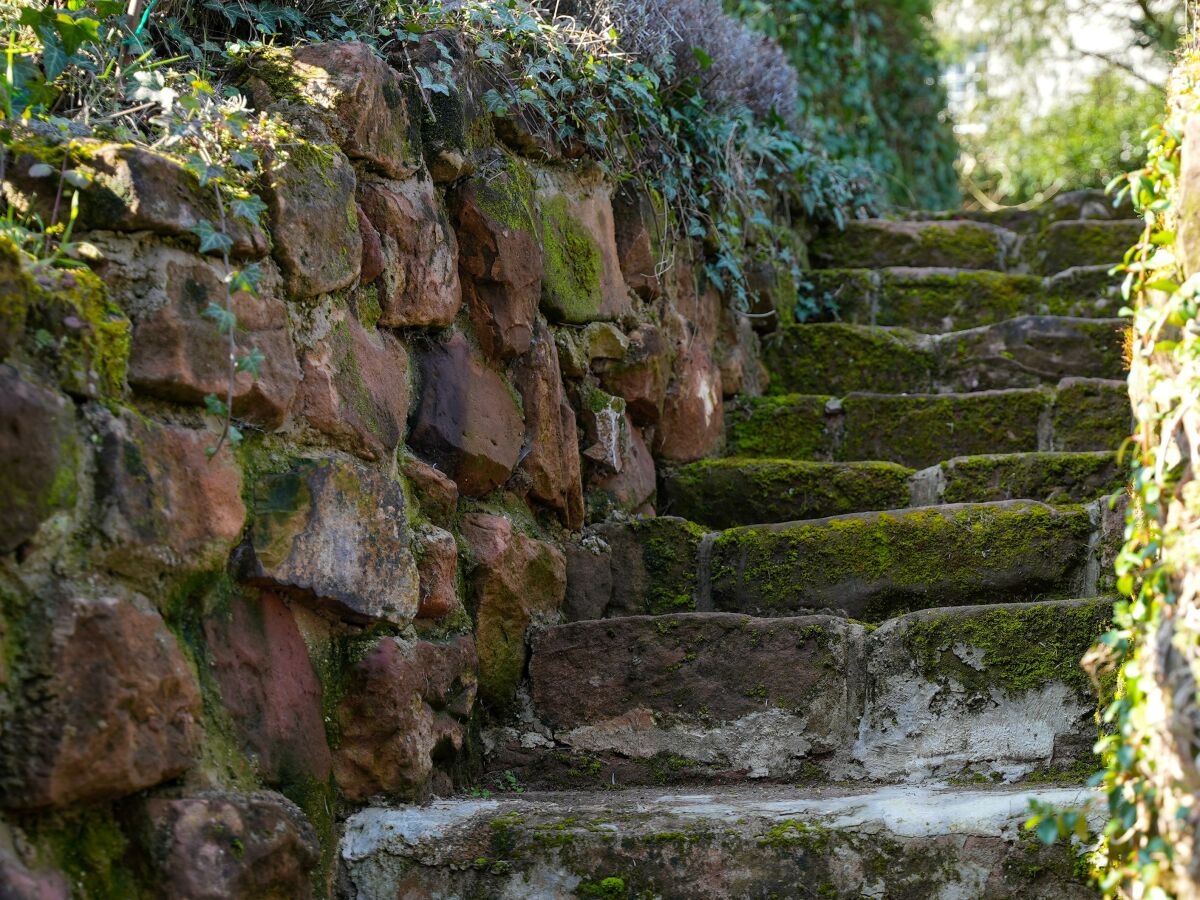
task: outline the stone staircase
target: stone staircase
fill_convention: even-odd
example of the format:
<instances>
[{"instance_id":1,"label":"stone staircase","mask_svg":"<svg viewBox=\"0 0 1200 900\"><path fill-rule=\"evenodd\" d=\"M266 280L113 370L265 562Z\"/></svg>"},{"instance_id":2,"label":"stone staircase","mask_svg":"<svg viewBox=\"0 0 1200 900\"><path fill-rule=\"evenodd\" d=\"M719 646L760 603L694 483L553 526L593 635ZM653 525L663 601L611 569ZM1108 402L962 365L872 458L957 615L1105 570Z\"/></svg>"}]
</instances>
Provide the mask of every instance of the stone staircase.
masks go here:
<instances>
[{"instance_id":1,"label":"stone staircase","mask_svg":"<svg viewBox=\"0 0 1200 900\"><path fill-rule=\"evenodd\" d=\"M569 552L565 620L534 636L523 702L511 726L485 732L490 781L514 792L438 802L423 808L370 808L350 818L342 846L342 893L348 897L867 897L910 898L1088 897L1084 864L1064 847L1044 848L1021 829L1031 798L1068 805L1084 799L1099 698L1077 662L1108 624L1111 561L1123 524L1107 499L1124 485L1115 451L1130 431L1130 410L1123 380L1121 327L1108 273L1140 226L1087 206L1054 216L857 222L814 243L812 284L837 299L840 321L785 326L764 340L772 393L733 401L727 409L727 457L686 464L662 475L658 517L593 525Z\"/></svg>"}]
</instances>

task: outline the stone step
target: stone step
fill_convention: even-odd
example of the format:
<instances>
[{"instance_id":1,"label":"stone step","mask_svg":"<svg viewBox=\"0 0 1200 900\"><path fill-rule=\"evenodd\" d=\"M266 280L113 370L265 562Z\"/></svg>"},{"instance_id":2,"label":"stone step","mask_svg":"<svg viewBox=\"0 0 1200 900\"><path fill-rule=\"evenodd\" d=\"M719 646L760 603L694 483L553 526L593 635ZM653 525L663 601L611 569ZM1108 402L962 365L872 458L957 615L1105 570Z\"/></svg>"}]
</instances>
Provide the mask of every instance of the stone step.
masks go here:
<instances>
[{"instance_id":1,"label":"stone step","mask_svg":"<svg viewBox=\"0 0 1200 900\"><path fill-rule=\"evenodd\" d=\"M1124 373L1123 350L1124 320L1029 315L964 331L927 335L898 328L831 323L786 326L771 336L764 345L764 362L771 373L771 394L846 393L860 391L900 393L955 392L1053 385L1065 377L1121 378Z\"/></svg>"},{"instance_id":2,"label":"stone step","mask_svg":"<svg viewBox=\"0 0 1200 900\"><path fill-rule=\"evenodd\" d=\"M1114 452L992 454L954 458L918 472L890 462L817 462L804 460L732 458L699 461L660 472L659 511L717 529L764 523L784 522L911 506L1021 499L1060 503L1090 501L1120 491L1127 480Z\"/></svg>"},{"instance_id":3,"label":"stone step","mask_svg":"<svg viewBox=\"0 0 1200 900\"><path fill-rule=\"evenodd\" d=\"M1033 269L1044 274L1051 274L1079 266L1114 265L1123 260L1127 251L1137 243L1145 227L1144 223L1137 219L1120 220L1065 220L1051 223L1029 246L1027 252Z\"/></svg>"},{"instance_id":4,"label":"stone step","mask_svg":"<svg viewBox=\"0 0 1200 900\"><path fill-rule=\"evenodd\" d=\"M1021 828L1033 800L1059 806L1080 806L1091 796L1082 787L1029 789L895 786L871 790L729 787L701 794L666 794L662 790L531 793L516 797L440 800L424 807L369 807L348 818L340 845L343 897L359 900L399 897L512 898L656 897L665 900L764 900L783 897L861 898L866 897L995 900L1018 897L1034 900L1080 900L1097 896L1078 873L1086 870L1069 844L1044 847Z\"/></svg>"},{"instance_id":5,"label":"stone step","mask_svg":"<svg viewBox=\"0 0 1200 900\"><path fill-rule=\"evenodd\" d=\"M923 221L898 221L878 219L848 221L843 229L825 231L816 236L808 250L815 266L825 268L880 268L900 266L921 267L951 267L965 269L1002 270L1015 261L1019 240L1017 234L994 225L967 220Z\"/></svg>"},{"instance_id":6,"label":"stone step","mask_svg":"<svg viewBox=\"0 0 1200 900\"><path fill-rule=\"evenodd\" d=\"M546 627L534 637L529 670L531 705L521 728L490 732L489 770L514 772L522 783L536 787L598 788L607 785L730 783L741 780L916 782L948 779L998 781L1084 779L1091 773L1097 696L1079 661L1109 624L1112 600L1094 599L927 610L895 619L876 629L830 615L767 619L720 613L685 613L664 618L640 616Z\"/></svg>"},{"instance_id":7,"label":"stone step","mask_svg":"<svg viewBox=\"0 0 1200 900\"><path fill-rule=\"evenodd\" d=\"M1103 220L1132 218L1135 214L1132 204L1127 197L1115 204L1113 197L1098 189L1082 189L1056 195L1041 205L1031 208L1007 207L994 210L958 210L913 212L906 217L913 220L930 220L965 219L992 224L1025 234L1035 234L1049 223L1066 219L1099 219Z\"/></svg>"},{"instance_id":8,"label":"stone step","mask_svg":"<svg viewBox=\"0 0 1200 900\"><path fill-rule=\"evenodd\" d=\"M564 610L568 621L714 610L766 616L789 616L816 611L833 611L858 619L880 621L915 609L1095 594L1099 575L1095 563L1100 505L1052 507L1028 500L971 504L953 504L707 531L693 522L668 516L593 526L581 543L567 545L567 594Z\"/></svg>"},{"instance_id":9,"label":"stone step","mask_svg":"<svg viewBox=\"0 0 1200 900\"><path fill-rule=\"evenodd\" d=\"M736 456L841 461L889 461L919 469L956 456L1037 451L1093 451L1118 449L1130 433L1132 416L1124 381L1067 377L1053 389L1035 388L937 394L896 394L852 393L841 399L823 395L797 394L739 399L726 405L727 455Z\"/></svg>"},{"instance_id":10,"label":"stone step","mask_svg":"<svg viewBox=\"0 0 1200 900\"><path fill-rule=\"evenodd\" d=\"M1110 265L1071 269L1049 277L947 268L831 269L806 272L809 298L817 308L832 308L834 317L852 324L907 327L921 332L932 333L973 328L1028 314L1085 317L1115 317L1124 303L1119 294L1120 279L1110 274Z\"/></svg>"}]
</instances>

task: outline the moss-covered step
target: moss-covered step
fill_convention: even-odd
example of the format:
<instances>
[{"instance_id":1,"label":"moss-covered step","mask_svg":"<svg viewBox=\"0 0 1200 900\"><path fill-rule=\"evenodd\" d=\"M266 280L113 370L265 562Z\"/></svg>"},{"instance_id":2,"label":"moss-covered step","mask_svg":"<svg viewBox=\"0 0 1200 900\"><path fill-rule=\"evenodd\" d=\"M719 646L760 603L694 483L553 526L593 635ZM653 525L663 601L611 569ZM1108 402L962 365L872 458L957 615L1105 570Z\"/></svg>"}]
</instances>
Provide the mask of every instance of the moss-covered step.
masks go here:
<instances>
[{"instance_id":1,"label":"moss-covered step","mask_svg":"<svg viewBox=\"0 0 1200 900\"><path fill-rule=\"evenodd\" d=\"M818 323L786 326L768 337L764 344L764 362L771 373L771 394L847 393L857 391L916 393L935 391L963 391L1051 385L1068 376L1116 378L1123 374L1123 320L1028 315L968 330L929 336L899 328L839 323Z\"/></svg>"},{"instance_id":2,"label":"moss-covered step","mask_svg":"<svg viewBox=\"0 0 1200 900\"><path fill-rule=\"evenodd\" d=\"M790 521L882 509L891 509L909 505L911 469L888 462L830 463L782 459L755 459L734 457L699 461L661 472L660 509L716 529L752 524Z\"/></svg>"},{"instance_id":3,"label":"moss-covered step","mask_svg":"<svg viewBox=\"0 0 1200 900\"><path fill-rule=\"evenodd\" d=\"M1034 502L1010 501L980 504L954 504L731 529L714 536L706 564L708 576L697 605L752 615L784 616L824 609L838 610L855 619L880 621L917 609L1070 597L1089 594L1089 540L1094 529L1087 509L1081 506L1052 507Z\"/></svg>"},{"instance_id":4,"label":"moss-covered step","mask_svg":"<svg viewBox=\"0 0 1200 900\"><path fill-rule=\"evenodd\" d=\"M1123 349L1125 320L1031 315L973 329L936 336L933 344L936 361L935 382L939 390L968 391L1052 385L1067 377L1080 377L1114 379L1123 377L1125 370Z\"/></svg>"},{"instance_id":5,"label":"moss-covered step","mask_svg":"<svg viewBox=\"0 0 1200 900\"><path fill-rule=\"evenodd\" d=\"M1119 280L1110 274L1108 266L1072 270L1047 278L1030 275L942 268L894 268L882 270L844 269L813 270L805 274L806 286L801 287L815 306L830 311L829 316L854 324L906 327L920 332L933 333L968 329L1028 314L1092 317L1115 317L1123 303L1119 295Z\"/></svg>"},{"instance_id":6,"label":"moss-covered step","mask_svg":"<svg viewBox=\"0 0 1200 900\"><path fill-rule=\"evenodd\" d=\"M844 229L824 231L815 238L809 249L810 257L817 266L825 268L881 268L899 266L932 267L951 267L965 269L1004 270L1014 254L1018 236L994 225L966 220L932 221L899 221L869 219L846 222Z\"/></svg>"},{"instance_id":7,"label":"moss-covered step","mask_svg":"<svg viewBox=\"0 0 1200 900\"><path fill-rule=\"evenodd\" d=\"M978 502L1023 499L1054 503L1088 502L1121 491L1128 480L1127 467L1120 464L1117 453L1110 451L1089 452L1040 452L968 456L955 458L918 472L912 480L912 505L919 506L947 503Z\"/></svg>"},{"instance_id":8,"label":"moss-covered step","mask_svg":"<svg viewBox=\"0 0 1200 900\"><path fill-rule=\"evenodd\" d=\"M1066 841L1047 848L1022 827L1032 800L1054 807L1083 806L1087 796L1083 788L930 787L905 785L859 790L851 788L725 787L694 795L665 794L659 789L529 794L436 801L426 807L368 807L347 819L339 849L346 896L658 898L665 900L722 900L729 898L809 897L848 900L864 897L1082 900L1096 896L1086 882L1086 868ZM1098 812L1092 826L1100 827L1103 814Z\"/></svg>"},{"instance_id":9,"label":"moss-covered step","mask_svg":"<svg viewBox=\"0 0 1200 900\"><path fill-rule=\"evenodd\" d=\"M885 781L938 779L1013 780L1029 776L1082 782L1099 767L1091 749L1096 735L1095 718L1099 697L1079 661L1111 625L1112 598L925 610L886 622L867 637L868 668L865 713L852 755L860 777Z\"/></svg>"},{"instance_id":10,"label":"moss-covered step","mask_svg":"<svg viewBox=\"0 0 1200 900\"><path fill-rule=\"evenodd\" d=\"M1055 389L1033 388L938 394L890 394L852 393L841 399L826 396L793 394L739 400L726 405L727 451L730 455L834 461L879 460L920 469L957 456L1049 450L1090 451L1118 449L1130 433L1131 413L1124 382L1104 379L1064 378Z\"/></svg>"},{"instance_id":11,"label":"moss-covered step","mask_svg":"<svg viewBox=\"0 0 1200 900\"><path fill-rule=\"evenodd\" d=\"M1037 270L1045 274L1050 274L1079 266L1113 265L1121 261L1127 252L1140 238L1145 225L1139 219L1126 220L1068 220L1051 223L1031 246L1032 263Z\"/></svg>"}]
</instances>

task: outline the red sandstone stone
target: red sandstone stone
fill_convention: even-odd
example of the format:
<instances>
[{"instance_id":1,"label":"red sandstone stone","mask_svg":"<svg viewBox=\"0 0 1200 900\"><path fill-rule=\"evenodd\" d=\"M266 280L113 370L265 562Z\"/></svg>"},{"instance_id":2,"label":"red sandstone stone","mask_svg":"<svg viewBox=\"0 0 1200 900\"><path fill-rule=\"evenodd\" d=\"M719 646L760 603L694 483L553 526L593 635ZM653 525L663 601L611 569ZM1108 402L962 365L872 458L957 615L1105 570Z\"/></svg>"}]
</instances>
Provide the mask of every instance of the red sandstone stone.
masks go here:
<instances>
[{"instance_id":1,"label":"red sandstone stone","mask_svg":"<svg viewBox=\"0 0 1200 900\"><path fill-rule=\"evenodd\" d=\"M646 426L656 424L660 419L671 372L673 349L660 328L654 325L644 324L629 335L629 346L623 358L615 361L606 361L599 366L601 383L607 391L623 398L630 417L636 424Z\"/></svg>"},{"instance_id":2,"label":"red sandstone stone","mask_svg":"<svg viewBox=\"0 0 1200 900\"><path fill-rule=\"evenodd\" d=\"M400 470L415 492L423 513L435 523L443 527L450 527L456 510L459 494L457 484L443 473L434 467L412 456L405 456L400 462Z\"/></svg>"},{"instance_id":3,"label":"red sandstone stone","mask_svg":"<svg viewBox=\"0 0 1200 900\"><path fill-rule=\"evenodd\" d=\"M455 334L450 339L427 350L421 357L422 393L409 442L421 455L435 463L455 481L463 494L476 497L483 496L505 481L516 467L524 430L520 413L509 389L500 376L476 357L462 334Z\"/></svg>"},{"instance_id":4,"label":"red sandstone stone","mask_svg":"<svg viewBox=\"0 0 1200 900\"><path fill-rule=\"evenodd\" d=\"M458 547L453 535L446 530L427 524L415 532L413 541L420 581L420 597L417 618L421 620L436 621L462 609L457 586L457 569Z\"/></svg>"},{"instance_id":5,"label":"red sandstone stone","mask_svg":"<svg viewBox=\"0 0 1200 900\"><path fill-rule=\"evenodd\" d=\"M628 287L644 300L655 300L662 294L662 286L657 271L657 261L654 251L654 232L658 227L655 219L653 207L647 196L638 191L636 198L630 196L629 189L624 189L612 197L616 245L622 274Z\"/></svg>"},{"instance_id":6,"label":"red sandstone stone","mask_svg":"<svg viewBox=\"0 0 1200 900\"><path fill-rule=\"evenodd\" d=\"M375 226L360 205L356 205L357 218L362 242L362 252L360 278L361 283L365 285L371 283L382 274L386 265L382 241L379 233Z\"/></svg>"},{"instance_id":7,"label":"red sandstone stone","mask_svg":"<svg viewBox=\"0 0 1200 900\"><path fill-rule=\"evenodd\" d=\"M426 641L409 642L393 637L383 638L351 672L345 697L335 713L341 742L335 754L334 769L340 790L351 800L363 800L381 792L405 800L425 800L431 792L444 794L453 789L452 770L466 738L466 726L476 695L476 659L474 641L468 636L460 636L443 645Z\"/></svg>"},{"instance_id":8,"label":"red sandstone stone","mask_svg":"<svg viewBox=\"0 0 1200 900\"><path fill-rule=\"evenodd\" d=\"M627 431L630 438L626 455L620 472L594 481L591 489L600 491L612 507L632 512L653 498L656 490L656 470L653 458L640 429L636 428L631 421L627 421Z\"/></svg>"},{"instance_id":9,"label":"red sandstone stone","mask_svg":"<svg viewBox=\"0 0 1200 900\"><path fill-rule=\"evenodd\" d=\"M689 462L703 457L716 447L722 437L724 427L720 371L714 363L707 347L696 339L688 345L682 346L676 359L674 380L668 390L665 401L663 415L656 432L654 449L658 457L673 462Z\"/></svg>"},{"instance_id":10,"label":"red sandstone stone","mask_svg":"<svg viewBox=\"0 0 1200 900\"><path fill-rule=\"evenodd\" d=\"M29 624L24 673L16 709L6 716L0 767L0 807L23 809L57 807L118 798L180 775L189 767L199 744L200 695L192 673L159 615L142 598L107 596L88 598L65 587L60 596L39 598L39 615Z\"/></svg>"}]
</instances>

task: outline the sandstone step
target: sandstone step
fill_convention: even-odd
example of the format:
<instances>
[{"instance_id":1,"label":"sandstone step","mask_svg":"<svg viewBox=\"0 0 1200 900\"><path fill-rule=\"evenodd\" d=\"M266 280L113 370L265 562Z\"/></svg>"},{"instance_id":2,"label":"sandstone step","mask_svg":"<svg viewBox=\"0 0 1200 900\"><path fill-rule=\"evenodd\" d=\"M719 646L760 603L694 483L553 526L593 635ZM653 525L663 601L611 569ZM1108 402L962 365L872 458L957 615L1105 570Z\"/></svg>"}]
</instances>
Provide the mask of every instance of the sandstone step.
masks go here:
<instances>
[{"instance_id":1,"label":"sandstone step","mask_svg":"<svg viewBox=\"0 0 1200 900\"><path fill-rule=\"evenodd\" d=\"M953 504L730 529L711 538L711 552L701 562L708 580L697 587L697 607L759 615L792 615L805 611L832 609L859 620L880 621L916 609L1085 595L1094 591L1089 542L1094 529L1090 512L1083 506L1052 507L1024 500L979 504Z\"/></svg>"},{"instance_id":2,"label":"sandstone step","mask_svg":"<svg viewBox=\"0 0 1200 900\"><path fill-rule=\"evenodd\" d=\"M816 518L908 506L1021 499L1055 502L1088 502L1121 490L1127 478L1114 452L1102 451L1071 453L1039 452L958 457L917 472L890 462L821 462L782 459L726 458L699 461L660 472L659 511L715 529Z\"/></svg>"},{"instance_id":3,"label":"sandstone step","mask_svg":"<svg viewBox=\"0 0 1200 900\"><path fill-rule=\"evenodd\" d=\"M899 266L934 267L952 267L966 269L1002 270L1014 259L1018 241L1017 234L996 226L968 220L926 221L897 221L878 219L848 221L843 229L822 232L812 242L808 251L815 265L828 268L879 268Z\"/></svg>"},{"instance_id":4,"label":"sandstone step","mask_svg":"<svg viewBox=\"0 0 1200 900\"><path fill-rule=\"evenodd\" d=\"M1132 205L1127 197L1115 203L1113 197L1098 189L1082 189L1056 195L1040 205L1031 208L1007 207L994 210L954 210L927 212L912 212L907 218L918 220L968 219L995 225L1023 233L1036 233L1049 223L1066 219L1128 219L1135 215Z\"/></svg>"},{"instance_id":5,"label":"sandstone step","mask_svg":"<svg viewBox=\"0 0 1200 900\"><path fill-rule=\"evenodd\" d=\"M1124 381L1067 377L1053 389L1033 388L938 394L894 394L852 393L841 399L828 396L799 394L742 399L726 405L727 454L740 456L840 461L879 460L920 468L957 456L1042 450L1091 451L1118 449L1131 431L1131 413Z\"/></svg>"},{"instance_id":6,"label":"sandstone step","mask_svg":"<svg viewBox=\"0 0 1200 900\"><path fill-rule=\"evenodd\" d=\"M567 594L564 611L567 621L712 610L771 616L789 616L825 609L860 619L879 621L914 609L1095 594L1097 576L1093 546L1099 515L1098 505L1053 507L1025 500L973 504L956 504L854 514L709 532L695 523L672 517L605 523L589 529L582 543L567 545Z\"/></svg>"},{"instance_id":7,"label":"sandstone step","mask_svg":"<svg viewBox=\"0 0 1200 900\"><path fill-rule=\"evenodd\" d=\"M879 462L828 463L799 460L745 459L737 457L700 461L661 472L660 510L716 529L759 523L781 522L900 507L910 504L910 481L915 471L893 463Z\"/></svg>"},{"instance_id":8,"label":"sandstone step","mask_svg":"<svg viewBox=\"0 0 1200 900\"><path fill-rule=\"evenodd\" d=\"M1110 265L1071 269L1049 277L947 268L829 269L806 272L812 300L821 308L832 307L838 319L854 324L905 327L928 333L967 329L1027 314L1091 317L1115 317L1124 304L1119 295L1120 279L1110 274Z\"/></svg>"},{"instance_id":9,"label":"sandstone step","mask_svg":"<svg viewBox=\"0 0 1200 900\"><path fill-rule=\"evenodd\" d=\"M1091 795L1079 787L1034 789L895 786L871 790L839 788L803 789L784 787L726 788L701 794L667 794L662 791L530 793L519 797L441 800L424 807L369 807L348 818L340 845L344 897L359 900L400 897L501 898L657 897L666 900L763 900L786 897L859 898L866 897L993 900L1016 897L1038 900L1078 900L1097 896L1083 881L1074 849L1064 843L1047 849L1021 828L1033 800L1060 806L1081 806Z\"/></svg>"},{"instance_id":10,"label":"sandstone step","mask_svg":"<svg viewBox=\"0 0 1200 900\"><path fill-rule=\"evenodd\" d=\"M534 637L530 665L531 704L522 729L496 729L490 736L489 769L513 772L526 786L579 788L647 784L731 783L748 779L820 781L824 779L886 781L1063 779L1081 781L1092 773L1097 696L1079 661L1111 622L1111 598L927 610L897 618L873 630L858 622L822 615L767 619L723 613L683 613L666 617L629 617L552 626Z\"/></svg>"},{"instance_id":11,"label":"sandstone step","mask_svg":"<svg viewBox=\"0 0 1200 900\"><path fill-rule=\"evenodd\" d=\"M1127 468L1120 464L1117 453L1109 451L1088 452L1040 452L957 457L916 473L911 483L911 501L914 506L953 503L1025 499L1051 503L1086 502L1121 491L1128 480Z\"/></svg>"},{"instance_id":12,"label":"sandstone step","mask_svg":"<svg viewBox=\"0 0 1200 900\"><path fill-rule=\"evenodd\" d=\"M857 391L905 393L972 391L1057 384L1064 377L1120 378L1123 374L1123 320L1029 315L965 331L926 335L898 328L856 325L847 323L823 323L787 326L769 337L764 346L764 362L771 373L771 393L846 393Z\"/></svg>"},{"instance_id":13,"label":"sandstone step","mask_svg":"<svg viewBox=\"0 0 1200 900\"><path fill-rule=\"evenodd\" d=\"M1136 219L1120 220L1065 220L1051 223L1028 248L1032 264L1037 271L1050 274L1079 266L1114 265L1123 259L1127 250L1137 243L1145 227L1143 221Z\"/></svg>"}]
</instances>

